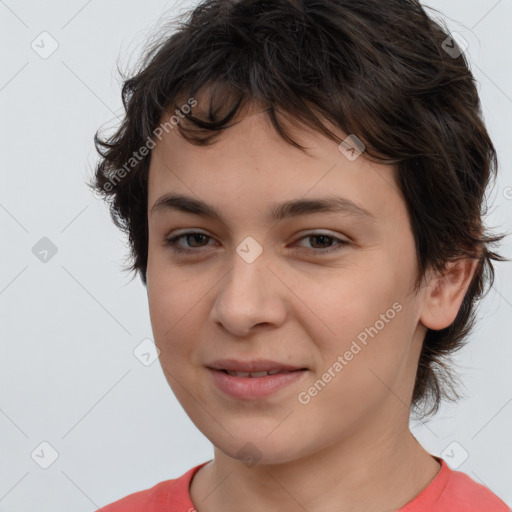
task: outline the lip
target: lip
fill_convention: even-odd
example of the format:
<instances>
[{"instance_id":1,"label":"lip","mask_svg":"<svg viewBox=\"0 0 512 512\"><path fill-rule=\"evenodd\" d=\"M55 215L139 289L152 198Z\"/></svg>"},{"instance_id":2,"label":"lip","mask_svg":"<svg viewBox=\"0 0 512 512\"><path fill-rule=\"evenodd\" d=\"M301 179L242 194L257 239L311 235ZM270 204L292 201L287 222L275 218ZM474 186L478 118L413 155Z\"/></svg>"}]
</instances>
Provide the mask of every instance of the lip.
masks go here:
<instances>
[{"instance_id":1,"label":"lip","mask_svg":"<svg viewBox=\"0 0 512 512\"><path fill-rule=\"evenodd\" d=\"M289 371L306 369L308 368L297 366L293 366L275 361L264 359L257 359L249 361L244 361L233 359L220 359L207 364L206 365L209 369L218 370L225 370L243 372L252 372L267 371L282 370Z\"/></svg>"},{"instance_id":2,"label":"lip","mask_svg":"<svg viewBox=\"0 0 512 512\"><path fill-rule=\"evenodd\" d=\"M237 400L254 400L263 399L278 392L302 379L308 370L304 368L294 367L275 362L262 360L256 361L245 362L229 360L225 360L214 364L220 368L207 367L214 385L222 394ZM279 373L258 377L242 377L230 375L222 370L253 372L262 371L285 370L285 373Z\"/></svg>"}]
</instances>

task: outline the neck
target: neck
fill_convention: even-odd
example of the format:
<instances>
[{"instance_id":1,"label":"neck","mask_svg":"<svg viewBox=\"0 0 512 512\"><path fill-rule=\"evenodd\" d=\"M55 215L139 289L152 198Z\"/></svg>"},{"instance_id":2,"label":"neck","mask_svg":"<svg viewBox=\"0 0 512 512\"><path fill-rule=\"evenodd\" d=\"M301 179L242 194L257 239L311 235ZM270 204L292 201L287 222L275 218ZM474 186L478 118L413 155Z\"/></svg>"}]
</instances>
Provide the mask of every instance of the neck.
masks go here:
<instances>
[{"instance_id":1,"label":"neck","mask_svg":"<svg viewBox=\"0 0 512 512\"><path fill-rule=\"evenodd\" d=\"M228 512L243 510L247 512L258 512L266 510L321 512L336 510L347 512L379 512L396 510L404 506L423 490L436 476L440 467L439 463L421 447L409 430L407 418L403 418L399 425L374 421L364 429L357 429L341 442L309 455L286 462L274 464L259 464L249 467L242 462L229 457L215 447L215 459L197 472L191 484L191 498L199 512L211 512L221 510Z\"/></svg>"}]
</instances>

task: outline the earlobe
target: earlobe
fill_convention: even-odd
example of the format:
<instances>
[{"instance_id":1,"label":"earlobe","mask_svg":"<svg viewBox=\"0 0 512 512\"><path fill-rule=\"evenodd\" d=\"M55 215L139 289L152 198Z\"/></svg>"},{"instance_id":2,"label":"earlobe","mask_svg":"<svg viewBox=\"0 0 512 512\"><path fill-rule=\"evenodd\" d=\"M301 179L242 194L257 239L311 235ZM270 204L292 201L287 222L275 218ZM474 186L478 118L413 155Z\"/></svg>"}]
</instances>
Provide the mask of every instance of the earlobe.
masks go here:
<instances>
[{"instance_id":1,"label":"earlobe","mask_svg":"<svg viewBox=\"0 0 512 512\"><path fill-rule=\"evenodd\" d=\"M426 327L433 330L441 330L451 325L454 321L477 268L479 260L466 258L461 260L447 264L447 267L442 276L433 276L430 280L425 291L423 309L420 319L420 322Z\"/></svg>"}]
</instances>

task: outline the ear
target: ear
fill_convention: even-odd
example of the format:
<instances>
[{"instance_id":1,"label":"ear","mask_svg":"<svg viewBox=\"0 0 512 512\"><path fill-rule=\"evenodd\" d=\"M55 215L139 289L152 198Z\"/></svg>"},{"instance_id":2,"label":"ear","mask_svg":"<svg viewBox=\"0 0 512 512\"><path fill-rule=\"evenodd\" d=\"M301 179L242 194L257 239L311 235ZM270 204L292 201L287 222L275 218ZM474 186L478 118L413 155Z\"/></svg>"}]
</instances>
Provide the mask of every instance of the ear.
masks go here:
<instances>
[{"instance_id":1,"label":"ear","mask_svg":"<svg viewBox=\"0 0 512 512\"><path fill-rule=\"evenodd\" d=\"M424 326L433 330L439 330L448 327L454 322L468 288L478 265L478 260L466 258L455 262L448 263L446 269L441 276L432 277L425 291L422 313L420 317L420 321Z\"/></svg>"}]
</instances>

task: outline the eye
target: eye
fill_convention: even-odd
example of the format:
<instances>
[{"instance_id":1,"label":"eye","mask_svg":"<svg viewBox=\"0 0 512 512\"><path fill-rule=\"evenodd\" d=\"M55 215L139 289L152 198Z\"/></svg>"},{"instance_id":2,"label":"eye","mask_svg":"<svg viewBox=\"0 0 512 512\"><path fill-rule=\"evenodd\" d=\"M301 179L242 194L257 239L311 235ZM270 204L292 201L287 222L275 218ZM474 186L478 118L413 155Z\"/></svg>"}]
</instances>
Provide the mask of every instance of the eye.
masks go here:
<instances>
[{"instance_id":1,"label":"eye","mask_svg":"<svg viewBox=\"0 0 512 512\"><path fill-rule=\"evenodd\" d=\"M350 244L346 241L327 233L311 233L301 238L297 241L306 240L310 241L313 240L317 240L312 245L319 245L322 247L314 247L311 249L305 248L309 252L318 252L322 254L333 252L341 250L342 246ZM335 246L330 244L335 241L339 242ZM302 245L300 251L304 249Z\"/></svg>"},{"instance_id":2,"label":"eye","mask_svg":"<svg viewBox=\"0 0 512 512\"><path fill-rule=\"evenodd\" d=\"M186 232L171 238L166 238L164 241L165 245L172 247L172 250L179 253L189 253L198 252L196 249L207 246L206 242L213 237L200 232ZM330 234L322 233L311 233L300 238L295 244L300 241L305 240L317 240L312 244L321 246L319 247L307 248L303 246L299 246L301 252L305 250L309 252L316 252L322 254L328 253L340 250L344 246L350 243ZM184 248L177 243L183 238L189 247ZM330 245L334 242L339 242L335 245Z\"/></svg>"},{"instance_id":3,"label":"eye","mask_svg":"<svg viewBox=\"0 0 512 512\"><path fill-rule=\"evenodd\" d=\"M171 238L166 238L164 242L166 246L171 246L173 250L177 252L186 253L197 252L192 249L184 248L178 245L178 240L185 239L187 243L191 242L193 244L198 243L200 248L205 245L201 245L201 241L204 241L204 239L211 239L211 237L203 233L199 232L186 232ZM192 245L193 248L198 246Z\"/></svg>"}]
</instances>

